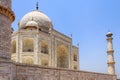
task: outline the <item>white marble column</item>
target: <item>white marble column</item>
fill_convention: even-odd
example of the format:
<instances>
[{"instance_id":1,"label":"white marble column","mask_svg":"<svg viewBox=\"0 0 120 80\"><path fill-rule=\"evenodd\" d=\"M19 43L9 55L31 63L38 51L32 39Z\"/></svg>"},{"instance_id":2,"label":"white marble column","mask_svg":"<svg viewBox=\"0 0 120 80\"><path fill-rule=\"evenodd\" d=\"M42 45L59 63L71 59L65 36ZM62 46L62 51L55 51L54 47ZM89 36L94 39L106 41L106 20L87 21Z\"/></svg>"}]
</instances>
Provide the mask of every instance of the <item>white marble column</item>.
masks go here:
<instances>
[{"instance_id":1,"label":"white marble column","mask_svg":"<svg viewBox=\"0 0 120 80\"><path fill-rule=\"evenodd\" d=\"M38 38L39 40L38 34L38 32L35 36L34 34L34 55L35 53L34 58L35 62L34 63L38 65L39 63L38 64L38 60L39 54L38 56L39 48L38 50L39 46L39 42Z\"/></svg>"}]
</instances>

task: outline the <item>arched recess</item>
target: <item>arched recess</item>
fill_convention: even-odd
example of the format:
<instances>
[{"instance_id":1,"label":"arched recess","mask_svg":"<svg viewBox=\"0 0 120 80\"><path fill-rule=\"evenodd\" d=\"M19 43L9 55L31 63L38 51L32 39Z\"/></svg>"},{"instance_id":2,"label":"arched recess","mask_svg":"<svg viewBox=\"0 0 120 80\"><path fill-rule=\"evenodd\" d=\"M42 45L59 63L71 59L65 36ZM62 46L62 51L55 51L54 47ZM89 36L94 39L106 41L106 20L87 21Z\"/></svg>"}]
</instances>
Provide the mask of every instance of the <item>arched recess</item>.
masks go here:
<instances>
[{"instance_id":1,"label":"arched recess","mask_svg":"<svg viewBox=\"0 0 120 80\"><path fill-rule=\"evenodd\" d=\"M12 42L12 53L16 53L16 41L14 39Z\"/></svg>"},{"instance_id":2,"label":"arched recess","mask_svg":"<svg viewBox=\"0 0 120 80\"><path fill-rule=\"evenodd\" d=\"M41 53L48 54L49 53L48 42L46 41L42 41L41 44Z\"/></svg>"},{"instance_id":3,"label":"arched recess","mask_svg":"<svg viewBox=\"0 0 120 80\"><path fill-rule=\"evenodd\" d=\"M68 52L68 48L66 46L62 45L61 45L57 47L57 67L62 68L68 68L69 66Z\"/></svg>"},{"instance_id":4,"label":"arched recess","mask_svg":"<svg viewBox=\"0 0 120 80\"><path fill-rule=\"evenodd\" d=\"M49 64L48 59L42 59L41 61L41 65L46 66L50 65Z\"/></svg>"},{"instance_id":5,"label":"arched recess","mask_svg":"<svg viewBox=\"0 0 120 80\"><path fill-rule=\"evenodd\" d=\"M34 42L33 38L27 38L27 37L23 39L23 52L33 52L34 50Z\"/></svg>"},{"instance_id":6,"label":"arched recess","mask_svg":"<svg viewBox=\"0 0 120 80\"><path fill-rule=\"evenodd\" d=\"M33 64L33 59L30 57L24 57L22 61L22 63L29 64Z\"/></svg>"},{"instance_id":7,"label":"arched recess","mask_svg":"<svg viewBox=\"0 0 120 80\"><path fill-rule=\"evenodd\" d=\"M74 53L74 58L73 56L75 62L76 60L77 62L77 54Z\"/></svg>"},{"instance_id":8,"label":"arched recess","mask_svg":"<svg viewBox=\"0 0 120 80\"><path fill-rule=\"evenodd\" d=\"M74 69L78 69L77 65L74 65Z\"/></svg>"}]
</instances>

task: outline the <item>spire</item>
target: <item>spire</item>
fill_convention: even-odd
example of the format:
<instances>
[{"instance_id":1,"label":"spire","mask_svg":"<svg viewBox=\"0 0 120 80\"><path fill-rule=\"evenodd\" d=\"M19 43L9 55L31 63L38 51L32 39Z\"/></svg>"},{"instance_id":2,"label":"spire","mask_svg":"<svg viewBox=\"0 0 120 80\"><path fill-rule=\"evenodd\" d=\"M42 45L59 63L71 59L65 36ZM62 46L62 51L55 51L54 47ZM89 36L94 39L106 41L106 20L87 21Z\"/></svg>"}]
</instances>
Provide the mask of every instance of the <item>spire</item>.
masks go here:
<instances>
[{"instance_id":1,"label":"spire","mask_svg":"<svg viewBox=\"0 0 120 80\"><path fill-rule=\"evenodd\" d=\"M77 44L77 45L79 49L79 41Z\"/></svg>"},{"instance_id":2,"label":"spire","mask_svg":"<svg viewBox=\"0 0 120 80\"><path fill-rule=\"evenodd\" d=\"M38 5L38 1L36 4L36 10L40 9L39 8Z\"/></svg>"},{"instance_id":3,"label":"spire","mask_svg":"<svg viewBox=\"0 0 120 80\"><path fill-rule=\"evenodd\" d=\"M71 32L70 35L71 39L73 35L72 34Z\"/></svg>"}]
</instances>

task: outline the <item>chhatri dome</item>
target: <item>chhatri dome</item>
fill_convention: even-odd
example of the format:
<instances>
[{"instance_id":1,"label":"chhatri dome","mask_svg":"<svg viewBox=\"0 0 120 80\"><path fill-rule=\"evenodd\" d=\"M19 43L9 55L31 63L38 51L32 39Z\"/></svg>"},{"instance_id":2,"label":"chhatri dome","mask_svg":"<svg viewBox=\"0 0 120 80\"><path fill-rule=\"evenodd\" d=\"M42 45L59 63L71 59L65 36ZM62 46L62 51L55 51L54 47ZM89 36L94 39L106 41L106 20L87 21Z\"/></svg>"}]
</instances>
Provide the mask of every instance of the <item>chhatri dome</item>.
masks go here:
<instances>
[{"instance_id":1,"label":"chhatri dome","mask_svg":"<svg viewBox=\"0 0 120 80\"><path fill-rule=\"evenodd\" d=\"M110 32L109 31L106 35L107 37L111 37L113 34Z\"/></svg>"},{"instance_id":2,"label":"chhatri dome","mask_svg":"<svg viewBox=\"0 0 120 80\"><path fill-rule=\"evenodd\" d=\"M26 27L31 26L34 27L32 26L39 28L44 27L45 28L49 28L47 29L52 28L52 22L48 16L38 10L38 6L37 5L36 10L30 12L24 15L22 19L20 20L19 24L19 28L22 29L26 28Z\"/></svg>"}]
</instances>

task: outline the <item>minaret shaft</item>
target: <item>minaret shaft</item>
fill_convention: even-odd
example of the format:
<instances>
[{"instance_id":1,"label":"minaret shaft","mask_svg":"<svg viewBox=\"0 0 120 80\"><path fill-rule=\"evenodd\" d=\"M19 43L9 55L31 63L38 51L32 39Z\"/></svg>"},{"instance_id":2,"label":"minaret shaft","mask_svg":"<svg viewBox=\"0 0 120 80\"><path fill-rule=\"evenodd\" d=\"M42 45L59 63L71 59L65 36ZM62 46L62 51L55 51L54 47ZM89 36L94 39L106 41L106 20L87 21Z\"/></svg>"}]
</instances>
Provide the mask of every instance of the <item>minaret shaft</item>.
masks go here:
<instances>
[{"instance_id":1,"label":"minaret shaft","mask_svg":"<svg viewBox=\"0 0 120 80\"><path fill-rule=\"evenodd\" d=\"M112 35L111 31L110 33L109 31L106 36L107 36L107 50L108 62L107 60L108 66L108 73L111 74L115 75L115 70L114 63L115 65L114 58L114 53L112 41L113 40Z\"/></svg>"}]
</instances>

